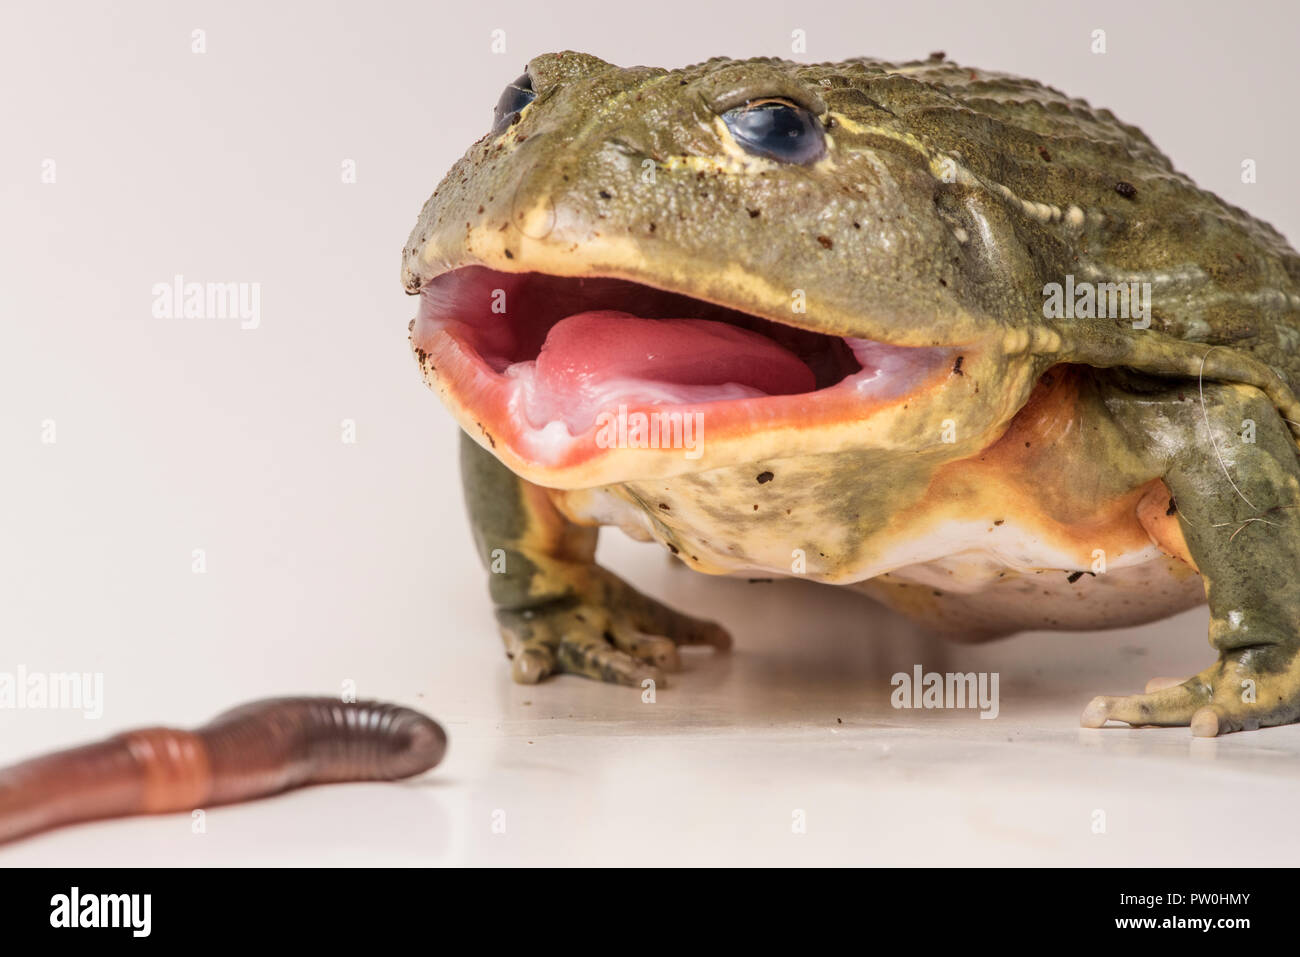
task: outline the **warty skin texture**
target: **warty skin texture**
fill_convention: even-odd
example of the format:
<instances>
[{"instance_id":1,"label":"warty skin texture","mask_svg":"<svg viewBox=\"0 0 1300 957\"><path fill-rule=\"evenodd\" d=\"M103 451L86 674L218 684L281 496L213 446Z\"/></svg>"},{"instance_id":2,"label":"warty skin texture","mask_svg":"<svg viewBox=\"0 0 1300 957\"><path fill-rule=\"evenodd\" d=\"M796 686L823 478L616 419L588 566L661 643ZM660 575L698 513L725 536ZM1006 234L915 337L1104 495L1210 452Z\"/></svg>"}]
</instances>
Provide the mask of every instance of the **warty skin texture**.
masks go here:
<instances>
[{"instance_id":1,"label":"warty skin texture","mask_svg":"<svg viewBox=\"0 0 1300 957\"><path fill-rule=\"evenodd\" d=\"M1032 80L960 66L939 58L902 64L863 59L831 64L719 59L678 70L617 67L581 53L538 56L527 68L536 97L510 126L475 143L427 201L402 255L408 293L455 267L623 278L824 333L953 350L962 362L905 397L832 420L745 420L713 434L697 462L671 450L615 449L557 465L526 454L505 432L495 435L438 351L413 336L423 372L465 429L466 498L486 562L497 548L516 560L490 581L516 679L532 681L565 670L633 684L677 665L677 643L725 644L720 631L643 598L594 565L593 522L615 522L707 573L790 573L791 553L803 552L809 578L862 587L929 623L986 636L1028 627L1112 627L1179 611L1208 593L1220 663L1175 691L1093 701L1084 723L1190 724L1199 735L1292 721L1300 710L1294 661L1300 627L1295 429L1300 428L1300 258L1274 229L1192 184L1137 128ZM825 156L806 166L746 154L719 119L727 109L767 96L787 99L818 115L828 141ZM1044 286L1070 277L1083 282L1150 282L1150 327L1122 319L1045 319ZM984 557L950 589L930 586L927 576L969 551ZM952 530L965 517L989 526L987 548ZM1022 587L1044 570L1062 574L1049 590ZM791 290L806 292L807 312L791 313ZM1085 602L1063 598L1080 573ZM1098 576L1097 551L1119 559Z\"/></svg>"}]
</instances>

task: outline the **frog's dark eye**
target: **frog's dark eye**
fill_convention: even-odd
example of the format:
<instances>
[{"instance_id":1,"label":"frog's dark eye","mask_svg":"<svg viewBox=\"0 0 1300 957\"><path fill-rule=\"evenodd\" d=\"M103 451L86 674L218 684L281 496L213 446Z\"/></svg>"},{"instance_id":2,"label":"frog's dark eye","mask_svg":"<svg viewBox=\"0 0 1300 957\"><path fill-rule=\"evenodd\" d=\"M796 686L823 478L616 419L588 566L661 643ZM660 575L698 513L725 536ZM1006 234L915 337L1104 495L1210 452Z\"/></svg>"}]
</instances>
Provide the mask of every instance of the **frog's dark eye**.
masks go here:
<instances>
[{"instance_id":1,"label":"frog's dark eye","mask_svg":"<svg viewBox=\"0 0 1300 957\"><path fill-rule=\"evenodd\" d=\"M807 164L819 159L825 153L825 142L823 130L816 116L808 110L788 100L771 98L752 101L722 114L722 119L735 139L747 152L788 163Z\"/></svg>"},{"instance_id":2,"label":"frog's dark eye","mask_svg":"<svg viewBox=\"0 0 1300 957\"><path fill-rule=\"evenodd\" d=\"M508 85L503 92L494 109L494 121L492 132L499 133L515 122L519 114L536 96L531 84L531 78L525 73Z\"/></svg>"}]
</instances>

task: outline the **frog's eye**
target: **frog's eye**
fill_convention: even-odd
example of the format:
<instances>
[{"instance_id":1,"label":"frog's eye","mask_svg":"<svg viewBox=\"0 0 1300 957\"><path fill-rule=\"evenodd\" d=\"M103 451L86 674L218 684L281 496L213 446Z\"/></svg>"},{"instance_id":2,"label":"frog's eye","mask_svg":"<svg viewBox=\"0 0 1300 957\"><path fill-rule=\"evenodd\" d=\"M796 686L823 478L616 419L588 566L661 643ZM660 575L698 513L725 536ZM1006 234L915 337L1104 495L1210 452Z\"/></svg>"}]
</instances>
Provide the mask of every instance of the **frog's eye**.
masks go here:
<instances>
[{"instance_id":1,"label":"frog's eye","mask_svg":"<svg viewBox=\"0 0 1300 957\"><path fill-rule=\"evenodd\" d=\"M725 112L721 116L729 131L742 148L751 153L788 163L807 164L819 159L825 153L825 139L821 125L816 116L808 110L788 100L773 98L766 98L748 102L743 106Z\"/></svg>"},{"instance_id":2,"label":"frog's eye","mask_svg":"<svg viewBox=\"0 0 1300 957\"><path fill-rule=\"evenodd\" d=\"M505 88L494 109L494 121L492 133L499 133L516 121L520 112L537 96L532 86L530 77L525 73L512 82Z\"/></svg>"}]
</instances>

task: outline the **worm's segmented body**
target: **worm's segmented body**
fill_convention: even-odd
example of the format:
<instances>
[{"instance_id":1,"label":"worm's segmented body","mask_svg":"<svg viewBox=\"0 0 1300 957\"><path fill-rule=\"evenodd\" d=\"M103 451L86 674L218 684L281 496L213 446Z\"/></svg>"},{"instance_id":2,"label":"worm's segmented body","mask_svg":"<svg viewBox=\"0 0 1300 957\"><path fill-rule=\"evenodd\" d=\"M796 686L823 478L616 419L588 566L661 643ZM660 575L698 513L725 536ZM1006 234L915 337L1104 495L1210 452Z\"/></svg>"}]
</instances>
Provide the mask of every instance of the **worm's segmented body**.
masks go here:
<instances>
[{"instance_id":1,"label":"worm's segmented body","mask_svg":"<svg viewBox=\"0 0 1300 957\"><path fill-rule=\"evenodd\" d=\"M0 843L79 821L138 814L180 811L248 800L314 784L399 779L422 773L440 762L446 750L446 735L439 724L412 709L375 701L347 703L331 698L292 697L260 700L233 708L193 732L159 727L124 732L97 743L48 754L0 770Z\"/></svg>"}]
</instances>

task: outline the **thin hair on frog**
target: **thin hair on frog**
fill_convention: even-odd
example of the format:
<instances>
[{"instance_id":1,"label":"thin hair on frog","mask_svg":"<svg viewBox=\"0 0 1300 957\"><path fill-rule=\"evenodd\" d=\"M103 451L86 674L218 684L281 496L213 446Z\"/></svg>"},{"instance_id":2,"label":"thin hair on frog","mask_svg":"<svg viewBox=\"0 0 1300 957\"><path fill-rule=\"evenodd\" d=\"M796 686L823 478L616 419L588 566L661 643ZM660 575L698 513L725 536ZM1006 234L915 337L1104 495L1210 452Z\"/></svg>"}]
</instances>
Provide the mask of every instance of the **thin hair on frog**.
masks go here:
<instances>
[{"instance_id":1,"label":"thin hair on frog","mask_svg":"<svg viewBox=\"0 0 1300 957\"><path fill-rule=\"evenodd\" d=\"M1247 497L1234 480L1226 465L1221 451L1211 429L1204 390L1204 370L1207 357L1219 346L1212 346L1202 356L1198 379L1198 393L1203 422L1217 461L1224 475L1235 492L1257 514L1243 519L1236 519L1226 522L1213 523L1210 527L1217 528L1237 526L1228 540L1230 544L1248 525L1257 522L1276 527L1278 523L1266 519L1260 516L1282 510L1298 508L1300 504L1282 505L1275 505L1263 510L1257 506ZM1283 418L1289 424L1295 424L1291 420Z\"/></svg>"}]
</instances>

